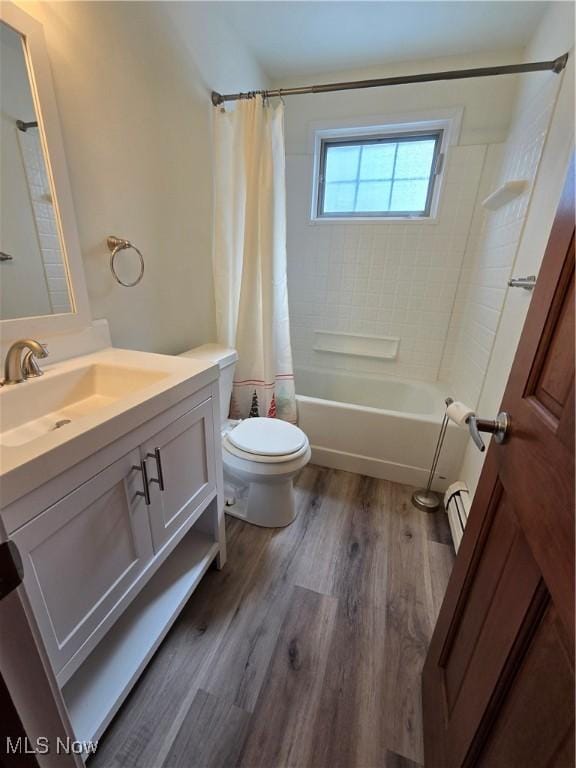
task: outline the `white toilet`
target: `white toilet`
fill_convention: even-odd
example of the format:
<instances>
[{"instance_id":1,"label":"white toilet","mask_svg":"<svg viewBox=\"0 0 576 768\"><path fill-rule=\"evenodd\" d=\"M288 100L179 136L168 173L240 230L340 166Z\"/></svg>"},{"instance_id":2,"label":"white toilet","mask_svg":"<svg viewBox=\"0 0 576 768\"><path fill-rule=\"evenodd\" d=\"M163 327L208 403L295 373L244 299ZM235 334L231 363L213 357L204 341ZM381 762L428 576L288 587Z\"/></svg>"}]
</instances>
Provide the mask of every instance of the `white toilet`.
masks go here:
<instances>
[{"instance_id":1,"label":"white toilet","mask_svg":"<svg viewBox=\"0 0 576 768\"><path fill-rule=\"evenodd\" d=\"M228 419L235 364L238 358L235 350L212 344L206 344L186 352L181 356L207 360L216 363L220 366L220 405L222 417L222 443L225 489L227 500L226 512L254 524L267 527L283 527L292 522L296 516L293 483L293 476L309 462L311 454L308 438L301 429L284 421L268 418L249 418L239 422Z\"/></svg>"}]
</instances>

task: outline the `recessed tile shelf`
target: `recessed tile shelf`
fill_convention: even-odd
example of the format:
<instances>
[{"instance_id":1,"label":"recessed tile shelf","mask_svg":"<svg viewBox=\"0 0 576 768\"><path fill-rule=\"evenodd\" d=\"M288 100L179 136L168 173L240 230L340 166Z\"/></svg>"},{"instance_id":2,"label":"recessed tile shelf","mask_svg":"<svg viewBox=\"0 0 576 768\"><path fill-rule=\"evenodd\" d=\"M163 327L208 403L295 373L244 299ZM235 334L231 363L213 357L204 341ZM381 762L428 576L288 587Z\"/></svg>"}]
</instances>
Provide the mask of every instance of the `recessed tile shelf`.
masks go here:
<instances>
[{"instance_id":1,"label":"recessed tile shelf","mask_svg":"<svg viewBox=\"0 0 576 768\"><path fill-rule=\"evenodd\" d=\"M511 180L506 182L499 187L491 194L482 201L482 206L490 210L496 210L522 194L528 188L528 180Z\"/></svg>"},{"instance_id":2,"label":"recessed tile shelf","mask_svg":"<svg viewBox=\"0 0 576 768\"><path fill-rule=\"evenodd\" d=\"M400 338L394 337L388 337L315 330L314 352L337 354L370 358L394 360L397 356Z\"/></svg>"}]
</instances>

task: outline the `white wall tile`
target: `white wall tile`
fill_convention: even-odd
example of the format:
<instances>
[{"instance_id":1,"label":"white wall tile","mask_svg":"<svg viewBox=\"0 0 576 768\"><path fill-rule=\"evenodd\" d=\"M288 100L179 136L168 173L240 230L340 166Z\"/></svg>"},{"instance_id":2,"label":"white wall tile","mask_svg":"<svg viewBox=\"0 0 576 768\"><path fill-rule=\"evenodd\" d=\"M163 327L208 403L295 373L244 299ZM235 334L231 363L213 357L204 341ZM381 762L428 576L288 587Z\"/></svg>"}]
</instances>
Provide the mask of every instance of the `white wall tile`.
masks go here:
<instances>
[{"instance_id":1,"label":"white wall tile","mask_svg":"<svg viewBox=\"0 0 576 768\"><path fill-rule=\"evenodd\" d=\"M38 131L30 130L18 134L31 200L50 301L53 312L59 313L71 311L68 288L54 209L51 200L51 193Z\"/></svg>"},{"instance_id":2,"label":"white wall tile","mask_svg":"<svg viewBox=\"0 0 576 768\"><path fill-rule=\"evenodd\" d=\"M435 380L438 376L460 269L464 257L487 146L454 146L448 154L445 180L438 218L435 222L328 222L310 223L309 216L312 176L312 157L287 153L288 276L293 350L296 367L346 368L403 377ZM400 351L396 361L365 360L313 352L315 329L400 337Z\"/></svg>"},{"instance_id":3,"label":"white wall tile","mask_svg":"<svg viewBox=\"0 0 576 768\"><path fill-rule=\"evenodd\" d=\"M471 226L472 233L464 259L457 290L458 297L455 303L449 327L439 377L448 383L454 397L476 409L487 372L507 292L507 285L519 246L532 190L552 113L557 86L553 79L549 79L547 85L533 94L532 99L524 105L514 120L508 139L504 145L492 145L488 151L480 185L480 200L507 180L526 179L529 183L528 189L523 195L492 213L478 207Z\"/></svg>"}]
</instances>

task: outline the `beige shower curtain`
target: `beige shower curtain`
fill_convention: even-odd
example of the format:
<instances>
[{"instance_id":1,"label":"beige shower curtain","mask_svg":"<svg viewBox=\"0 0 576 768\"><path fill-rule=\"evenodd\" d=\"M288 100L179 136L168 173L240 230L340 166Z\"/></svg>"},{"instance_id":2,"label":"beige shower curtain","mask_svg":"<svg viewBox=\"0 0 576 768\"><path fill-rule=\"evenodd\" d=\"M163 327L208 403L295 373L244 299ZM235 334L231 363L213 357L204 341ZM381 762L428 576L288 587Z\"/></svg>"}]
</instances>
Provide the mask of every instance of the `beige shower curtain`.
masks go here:
<instances>
[{"instance_id":1,"label":"beige shower curtain","mask_svg":"<svg viewBox=\"0 0 576 768\"><path fill-rule=\"evenodd\" d=\"M214 121L215 171L215 231L213 255L218 342L237 349L239 356L234 383L230 416L234 418L253 416L277 417L292 422L296 422L296 406L289 323L286 264L286 206L283 104L273 107L259 96L236 103L233 110L217 108Z\"/></svg>"}]
</instances>

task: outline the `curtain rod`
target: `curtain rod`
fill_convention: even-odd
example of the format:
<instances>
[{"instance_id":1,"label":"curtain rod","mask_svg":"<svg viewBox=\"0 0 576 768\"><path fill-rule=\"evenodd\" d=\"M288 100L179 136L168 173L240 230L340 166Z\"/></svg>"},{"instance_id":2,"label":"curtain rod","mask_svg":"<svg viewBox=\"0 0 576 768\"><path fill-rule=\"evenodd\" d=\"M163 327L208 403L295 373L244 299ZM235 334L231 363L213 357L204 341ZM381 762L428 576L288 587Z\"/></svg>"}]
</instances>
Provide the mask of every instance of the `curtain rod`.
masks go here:
<instances>
[{"instance_id":1,"label":"curtain rod","mask_svg":"<svg viewBox=\"0 0 576 768\"><path fill-rule=\"evenodd\" d=\"M228 101L251 98L258 94L269 97L280 97L312 93L322 93L358 89L440 81L523 73L550 70L557 74L565 68L568 58L568 53L550 61L496 66L461 70L457 70L393 77L316 85L268 90L259 90L229 94L221 94L212 90L211 98L213 105L217 106Z\"/></svg>"}]
</instances>

